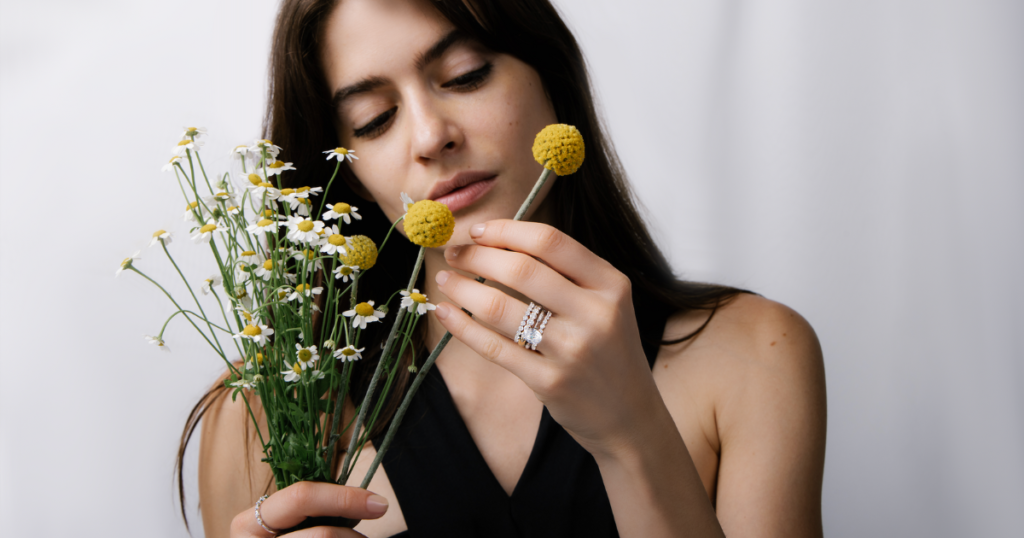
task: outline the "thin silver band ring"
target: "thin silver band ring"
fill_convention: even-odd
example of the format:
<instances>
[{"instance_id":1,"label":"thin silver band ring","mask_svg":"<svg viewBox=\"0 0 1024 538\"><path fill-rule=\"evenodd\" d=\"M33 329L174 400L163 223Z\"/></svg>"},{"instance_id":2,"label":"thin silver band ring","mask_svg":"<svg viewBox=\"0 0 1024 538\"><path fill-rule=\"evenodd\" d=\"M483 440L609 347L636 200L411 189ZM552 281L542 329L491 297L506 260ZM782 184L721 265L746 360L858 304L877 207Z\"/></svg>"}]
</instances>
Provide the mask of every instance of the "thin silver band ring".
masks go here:
<instances>
[{"instance_id":1,"label":"thin silver band ring","mask_svg":"<svg viewBox=\"0 0 1024 538\"><path fill-rule=\"evenodd\" d=\"M257 523L261 526L264 530L273 535L277 535L281 532L270 528L266 526L261 516L260 511L261 504L270 496L264 494L257 502L255 508L255 515Z\"/></svg>"}]
</instances>

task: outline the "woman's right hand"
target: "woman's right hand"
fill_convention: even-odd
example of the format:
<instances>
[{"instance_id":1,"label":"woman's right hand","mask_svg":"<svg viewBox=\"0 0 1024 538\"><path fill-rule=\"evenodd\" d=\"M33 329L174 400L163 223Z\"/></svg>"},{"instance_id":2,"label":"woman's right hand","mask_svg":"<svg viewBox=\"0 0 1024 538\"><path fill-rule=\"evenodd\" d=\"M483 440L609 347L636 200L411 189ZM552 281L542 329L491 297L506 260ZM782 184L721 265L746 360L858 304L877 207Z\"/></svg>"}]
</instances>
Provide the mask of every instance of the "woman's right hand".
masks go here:
<instances>
[{"instance_id":1,"label":"woman's right hand","mask_svg":"<svg viewBox=\"0 0 1024 538\"><path fill-rule=\"evenodd\" d=\"M388 509L388 500L364 489L328 483L299 482L269 496L260 506L260 513L264 525L273 530L282 530L294 527L309 517L325 516L343 517L357 520L380 518ZM275 535L260 526L255 518L255 506L240 513L232 519L230 537L235 538L269 538ZM288 534L297 538L360 537L365 535L348 528L320 526L302 530Z\"/></svg>"}]
</instances>

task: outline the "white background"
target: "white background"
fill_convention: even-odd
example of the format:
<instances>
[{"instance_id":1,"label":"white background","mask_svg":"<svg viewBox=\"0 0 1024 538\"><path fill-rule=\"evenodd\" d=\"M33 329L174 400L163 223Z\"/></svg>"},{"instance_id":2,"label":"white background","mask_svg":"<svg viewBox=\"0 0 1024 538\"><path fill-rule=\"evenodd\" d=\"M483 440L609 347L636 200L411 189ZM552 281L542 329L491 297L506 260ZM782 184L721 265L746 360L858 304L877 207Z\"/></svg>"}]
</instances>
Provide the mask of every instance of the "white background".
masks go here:
<instances>
[{"instance_id":1,"label":"white background","mask_svg":"<svg viewBox=\"0 0 1024 538\"><path fill-rule=\"evenodd\" d=\"M750 288L799 310L816 328L825 352L829 402L829 427L823 506L828 536L1000 536L1020 532L1024 498L1024 91L1024 2L984 0L769 1L709 0L662 1L557 0L585 50L609 129L659 239L681 275ZM172 468L179 432L188 411L222 368L185 324L173 324L165 335L174 353L162 355L140 337L157 332L170 309L157 290L132 274L112 276L121 258L143 248L141 267L162 283L175 283L173 268L145 243L154 229L178 231L173 247L186 274L200 281L213 269L187 242L178 187L161 169L184 125L204 125L212 132L203 154L210 173L227 169L227 150L258 135L265 93L265 69L275 1L162 2L110 1L16 2L0 1L0 439L0 521L7 536L187 536L174 501ZM195 515L194 457L189 460L190 510ZM186 298L183 286L169 286L174 295Z\"/></svg>"}]
</instances>

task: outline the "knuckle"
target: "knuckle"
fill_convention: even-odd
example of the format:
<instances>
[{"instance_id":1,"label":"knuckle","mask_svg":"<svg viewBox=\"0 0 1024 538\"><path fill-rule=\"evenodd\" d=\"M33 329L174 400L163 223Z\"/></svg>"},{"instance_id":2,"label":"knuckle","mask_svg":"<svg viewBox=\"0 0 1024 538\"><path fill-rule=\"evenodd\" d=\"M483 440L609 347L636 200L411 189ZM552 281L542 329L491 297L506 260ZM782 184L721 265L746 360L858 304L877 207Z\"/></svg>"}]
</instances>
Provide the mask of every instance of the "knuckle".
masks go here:
<instances>
[{"instance_id":1,"label":"knuckle","mask_svg":"<svg viewBox=\"0 0 1024 538\"><path fill-rule=\"evenodd\" d=\"M488 336L481 341L480 348L481 353L487 360L494 361L500 357L502 349L502 343L497 340L496 338Z\"/></svg>"},{"instance_id":2,"label":"knuckle","mask_svg":"<svg viewBox=\"0 0 1024 538\"><path fill-rule=\"evenodd\" d=\"M489 293L484 305L481 313L484 318L489 321L501 320L506 308L506 299L495 293Z\"/></svg>"},{"instance_id":3,"label":"knuckle","mask_svg":"<svg viewBox=\"0 0 1024 538\"><path fill-rule=\"evenodd\" d=\"M554 227L543 226L537 234L536 240L539 250L543 252L548 252L560 250L564 246L564 242L566 237L563 233Z\"/></svg>"},{"instance_id":4,"label":"knuckle","mask_svg":"<svg viewBox=\"0 0 1024 538\"><path fill-rule=\"evenodd\" d=\"M520 259L510 264L507 270L511 282L525 283L531 280L536 272L536 261L531 258L525 256Z\"/></svg>"},{"instance_id":5,"label":"knuckle","mask_svg":"<svg viewBox=\"0 0 1024 538\"><path fill-rule=\"evenodd\" d=\"M293 502L295 506L303 506L312 502L316 495L314 486L308 482L298 482L287 488L290 500Z\"/></svg>"}]
</instances>

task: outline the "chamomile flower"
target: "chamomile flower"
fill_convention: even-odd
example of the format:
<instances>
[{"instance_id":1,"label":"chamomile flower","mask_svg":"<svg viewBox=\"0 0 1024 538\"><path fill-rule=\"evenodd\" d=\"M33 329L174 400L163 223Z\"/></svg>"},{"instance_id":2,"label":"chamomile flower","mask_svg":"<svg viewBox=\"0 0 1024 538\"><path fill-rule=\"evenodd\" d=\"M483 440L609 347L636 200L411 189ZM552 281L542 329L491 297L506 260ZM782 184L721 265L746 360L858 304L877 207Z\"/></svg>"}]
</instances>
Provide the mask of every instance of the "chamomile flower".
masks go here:
<instances>
[{"instance_id":1,"label":"chamomile flower","mask_svg":"<svg viewBox=\"0 0 1024 538\"><path fill-rule=\"evenodd\" d=\"M241 208L237 206L228 206L226 209L227 214L234 216L239 214L241 210Z\"/></svg>"},{"instance_id":2,"label":"chamomile flower","mask_svg":"<svg viewBox=\"0 0 1024 538\"><path fill-rule=\"evenodd\" d=\"M307 368L301 363L297 362L293 365L286 360L284 362L287 370L281 372L284 376L284 380L287 382L297 382L301 380L301 373Z\"/></svg>"},{"instance_id":3,"label":"chamomile flower","mask_svg":"<svg viewBox=\"0 0 1024 538\"><path fill-rule=\"evenodd\" d=\"M361 353L365 348L356 349L353 345L349 345L333 352L333 357L343 362L360 360L362 358Z\"/></svg>"},{"instance_id":4,"label":"chamomile flower","mask_svg":"<svg viewBox=\"0 0 1024 538\"><path fill-rule=\"evenodd\" d=\"M188 139L183 139L171 150L176 156L183 157L187 155L187 150L191 150L193 152L197 151L204 143L200 141L195 141Z\"/></svg>"},{"instance_id":5,"label":"chamomile flower","mask_svg":"<svg viewBox=\"0 0 1024 538\"><path fill-rule=\"evenodd\" d=\"M317 369L311 371L309 382L325 379L325 374Z\"/></svg>"},{"instance_id":6,"label":"chamomile flower","mask_svg":"<svg viewBox=\"0 0 1024 538\"><path fill-rule=\"evenodd\" d=\"M434 310L436 306L428 302L426 296L420 293L418 289L413 289L411 293L405 290L401 291L402 298L400 308L406 308L411 312L415 312L419 315L423 315L430 310Z\"/></svg>"},{"instance_id":7,"label":"chamomile flower","mask_svg":"<svg viewBox=\"0 0 1024 538\"><path fill-rule=\"evenodd\" d=\"M211 294L213 286L222 286L222 277L219 275L213 275L208 278L204 280L201 286L201 290L204 295Z\"/></svg>"},{"instance_id":8,"label":"chamomile flower","mask_svg":"<svg viewBox=\"0 0 1024 538\"><path fill-rule=\"evenodd\" d=\"M258 265L256 267L254 274L265 281L269 281L273 273L274 269L274 259L268 258Z\"/></svg>"},{"instance_id":9,"label":"chamomile flower","mask_svg":"<svg viewBox=\"0 0 1024 538\"><path fill-rule=\"evenodd\" d=\"M211 196L204 196L203 200L209 208L222 203L227 203L231 205L234 205L238 203L234 194L223 191L221 191Z\"/></svg>"},{"instance_id":10,"label":"chamomile flower","mask_svg":"<svg viewBox=\"0 0 1024 538\"><path fill-rule=\"evenodd\" d=\"M205 206L196 201L194 201L187 204L185 212L182 219L187 222L199 222L196 215L198 213L204 216L209 214Z\"/></svg>"},{"instance_id":11,"label":"chamomile flower","mask_svg":"<svg viewBox=\"0 0 1024 538\"><path fill-rule=\"evenodd\" d=\"M207 224L199 228L191 238L195 243L209 243L212 238L214 232L219 232L223 233L229 230L216 221L212 221Z\"/></svg>"},{"instance_id":12,"label":"chamomile flower","mask_svg":"<svg viewBox=\"0 0 1024 538\"><path fill-rule=\"evenodd\" d=\"M403 192L401 194L401 199L403 203L403 207L405 212L407 213L412 205L415 203L407 193Z\"/></svg>"},{"instance_id":13,"label":"chamomile flower","mask_svg":"<svg viewBox=\"0 0 1024 538\"><path fill-rule=\"evenodd\" d=\"M287 237L290 240L297 243L312 243L317 241L319 237L319 233L324 227L323 221L313 221L307 218L303 218L295 216L290 216L285 224L288 228Z\"/></svg>"},{"instance_id":14,"label":"chamomile flower","mask_svg":"<svg viewBox=\"0 0 1024 538\"><path fill-rule=\"evenodd\" d=\"M243 158L247 155L248 151L248 146L244 145L239 145L229 150L229 156L237 158Z\"/></svg>"},{"instance_id":15,"label":"chamomile flower","mask_svg":"<svg viewBox=\"0 0 1024 538\"><path fill-rule=\"evenodd\" d=\"M256 252L251 250L243 251L237 256L236 262L251 265L257 263L261 261L260 257Z\"/></svg>"},{"instance_id":16,"label":"chamomile flower","mask_svg":"<svg viewBox=\"0 0 1024 538\"><path fill-rule=\"evenodd\" d=\"M161 351L168 352L170 351L163 339L157 336L144 335L144 337L147 341L149 343L157 346Z\"/></svg>"},{"instance_id":17,"label":"chamomile flower","mask_svg":"<svg viewBox=\"0 0 1024 538\"><path fill-rule=\"evenodd\" d=\"M199 137L207 134L207 129L200 127L183 127L184 131L182 135L183 140L191 138L199 138Z\"/></svg>"},{"instance_id":18,"label":"chamomile flower","mask_svg":"<svg viewBox=\"0 0 1024 538\"><path fill-rule=\"evenodd\" d=\"M299 343L295 344L297 361L302 367L304 369L310 366L320 358L315 345L307 347L304 347Z\"/></svg>"},{"instance_id":19,"label":"chamomile flower","mask_svg":"<svg viewBox=\"0 0 1024 538\"><path fill-rule=\"evenodd\" d=\"M259 345L263 345L267 343L268 337L274 334L274 330L254 319L251 323L246 326L240 333L233 335L233 338L244 339L248 339Z\"/></svg>"},{"instance_id":20,"label":"chamomile flower","mask_svg":"<svg viewBox=\"0 0 1024 538\"><path fill-rule=\"evenodd\" d=\"M331 207L328 211L324 213L323 217L325 220L336 219L341 219L347 224L351 224L351 219L361 220L362 217L357 213L358 208L345 203L338 203L328 207Z\"/></svg>"},{"instance_id":21,"label":"chamomile flower","mask_svg":"<svg viewBox=\"0 0 1024 538\"><path fill-rule=\"evenodd\" d=\"M295 252L292 257L301 263L297 264L304 269L308 273L317 270L323 270L323 260L318 258L318 252L315 245L311 245L313 248Z\"/></svg>"},{"instance_id":22,"label":"chamomile flower","mask_svg":"<svg viewBox=\"0 0 1024 538\"><path fill-rule=\"evenodd\" d=\"M298 284L288 298L287 301L298 300L299 304L303 303L303 297L311 298L315 295L319 295L323 292L323 287L313 287L309 284Z\"/></svg>"},{"instance_id":23,"label":"chamomile flower","mask_svg":"<svg viewBox=\"0 0 1024 538\"><path fill-rule=\"evenodd\" d=\"M115 271L115 276L118 276L123 271L131 268L135 260L141 259L139 255L141 251L136 251L136 252L127 258L126 258L120 263L119 268Z\"/></svg>"},{"instance_id":24,"label":"chamomile flower","mask_svg":"<svg viewBox=\"0 0 1024 538\"><path fill-rule=\"evenodd\" d=\"M270 158L275 159L281 150L282 148L273 144L270 140L263 139L259 139L254 141L253 145L249 146L248 151L258 158L262 157L265 150Z\"/></svg>"},{"instance_id":25,"label":"chamomile flower","mask_svg":"<svg viewBox=\"0 0 1024 538\"><path fill-rule=\"evenodd\" d=\"M374 308L374 301L370 301L357 304L355 308L351 310L343 312L343 316L353 318L352 326L355 328L365 329L367 323L379 321L379 319L384 317L385 313Z\"/></svg>"},{"instance_id":26,"label":"chamomile flower","mask_svg":"<svg viewBox=\"0 0 1024 538\"><path fill-rule=\"evenodd\" d=\"M230 386L246 389L251 389L255 388L255 380L243 378L234 382L230 383ZM246 368L250 370L251 363L248 363Z\"/></svg>"},{"instance_id":27,"label":"chamomile flower","mask_svg":"<svg viewBox=\"0 0 1024 538\"><path fill-rule=\"evenodd\" d=\"M320 249L321 252L332 255L337 254L346 255L345 247L347 240L341 233L337 225L324 228L324 240Z\"/></svg>"},{"instance_id":28,"label":"chamomile flower","mask_svg":"<svg viewBox=\"0 0 1024 538\"><path fill-rule=\"evenodd\" d=\"M172 238L170 233L162 229L153 233L151 241L149 245L150 247L154 246L162 241L164 245L168 245L172 242Z\"/></svg>"},{"instance_id":29,"label":"chamomile flower","mask_svg":"<svg viewBox=\"0 0 1024 538\"><path fill-rule=\"evenodd\" d=\"M358 157L354 153L355 150L349 149L342 147L337 147L337 148L325 151L322 153L327 154L327 161L336 158L339 163L348 160L350 163L354 160L358 160Z\"/></svg>"},{"instance_id":30,"label":"chamomile flower","mask_svg":"<svg viewBox=\"0 0 1024 538\"><path fill-rule=\"evenodd\" d=\"M269 162L265 165L265 171L263 166L257 168L257 173L261 174L265 173L269 177L281 174L282 172L290 170L295 170L293 163L276 160Z\"/></svg>"},{"instance_id":31,"label":"chamomile flower","mask_svg":"<svg viewBox=\"0 0 1024 538\"><path fill-rule=\"evenodd\" d=\"M178 155L174 155L169 161L169 162L162 167L162 171L170 171L174 169L176 163L182 162L182 157Z\"/></svg>"},{"instance_id":32,"label":"chamomile flower","mask_svg":"<svg viewBox=\"0 0 1024 538\"><path fill-rule=\"evenodd\" d=\"M280 224L279 220L275 220L268 218L263 218L246 227L246 231L255 236L259 236L276 232Z\"/></svg>"},{"instance_id":33,"label":"chamomile flower","mask_svg":"<svg viewBox=\"0 0 1024 538\"><path fill-rule=\"evenodd\" d=\"M243 305L238 305L235 309L242 317L248 324L260 324L260 319L258 313L254 313L249 310L249 308ZM257 353L258 357L257 358L259 363L262 364L262 355Z\"/></svg>"},{"instance_id":34,"label":"chamomile flower","mask_svg":"<svg viewBox=\"0 0 1024 538\"><path fill-rule=\"evenodd\" d=\"M344 282L348 283L350 279L354 279L359 272L359 266L351 266L342 264L333 271L336 279L340 279Z\"/></svg>"}]
</instances>

